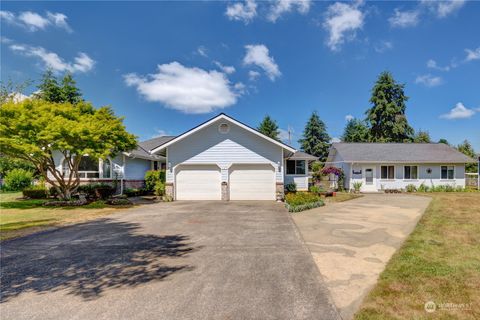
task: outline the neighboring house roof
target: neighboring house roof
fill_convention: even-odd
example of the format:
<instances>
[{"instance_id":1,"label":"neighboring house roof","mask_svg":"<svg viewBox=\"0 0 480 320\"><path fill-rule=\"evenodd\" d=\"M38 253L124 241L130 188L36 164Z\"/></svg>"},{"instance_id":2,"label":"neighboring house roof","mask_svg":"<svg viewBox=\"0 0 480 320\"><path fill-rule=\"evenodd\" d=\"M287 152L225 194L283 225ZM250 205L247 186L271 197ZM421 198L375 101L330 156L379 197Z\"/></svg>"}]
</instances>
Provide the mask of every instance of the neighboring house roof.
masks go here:
<instances>
[{"instance_id":1,"label":"neighboring house roof","mask_svg":"<svg viewBox=\"0 0 480 320\"><path fill-rule=\"evenodd\" d=\"M335 156L338 154L342 162L371 163L464 163L476 162L475 160L465 155L452 147L442 143L341 143L333 143L331 147L327 162L332 162Z\"/></svg>"},{"instance_id":2,"label":"neighboring house roof","mask_svg":"<svg viewBox=\"0 0 480 320\"><path fill-rule=\"evenodd\" d=\"M291 156L287 158L290 160L310 160L315 161L313 160L318 160L318 157L316 157L307 153L301 151L297 151Z\"/></svg>"},{"instance_id":3,"label":"neighboring house roof","mask_svg":"<svg viewBox=\"0 0 480 320\"><path fill-rule=\"evenodd\" d=\"M223 113L220 114L193 128L172 139L169 141L151 150L151 153L156 153L194 133L206 127L211 124L220 119L224 119L229 121L256 135L261 137L275 144L280 146L286 150L293 153L297 151L294 148L286 144L271 138L263 134L257 130L235 119L230 117Z\"/></svg>"},{"instance_id":4,"label":"neighboring house roof","mask_svg":"<svg viewBox=\"0 0 480 320\"><path fill-rule=\"evenodd\" d=\"M158 147L175 138L177 136L159 136L139 143L139 146L148 151L150 151Z\"/></svg>"},{"instance_id":5,"label":"neighboring house roof","mask_svg":"<svg viewBox=\"0 0 480 320\"><path fill-rule=\"evenodd\" d=\"M152 154L149 151L175 138L175 136L161 136L159 137L153 138L145 141L139 142L137 148L129 152L123 154L133 158L140 158L148 160L159 160L165 157L160 156Z\"/></svg>"}]
</instances>

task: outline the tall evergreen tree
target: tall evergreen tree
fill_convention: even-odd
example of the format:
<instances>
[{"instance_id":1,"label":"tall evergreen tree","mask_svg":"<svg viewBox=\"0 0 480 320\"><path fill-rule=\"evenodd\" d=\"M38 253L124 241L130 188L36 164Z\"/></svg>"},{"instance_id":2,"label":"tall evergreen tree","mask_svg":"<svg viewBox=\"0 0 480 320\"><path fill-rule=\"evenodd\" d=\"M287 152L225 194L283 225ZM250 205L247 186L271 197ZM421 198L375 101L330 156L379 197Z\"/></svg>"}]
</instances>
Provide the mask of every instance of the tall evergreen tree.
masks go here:
<instances>
[{"instance_id":1,"label":"tall evergreen tree","mask_svg":"<svg viewBox=\"0 0 480 320\"><path fill-rule=\"evenodd\" d=\"M352 119L347 122L341 139L344 142L368 142L368 128L364 121L362 121L358 119Z\"/></svg>"},{"instance_id":2,"label":"tall evergreen tree","mask_svg":"<svg viewBox=\"0 0 480 320\"><path fill-rule=\"evenodd\" d=\"M398 84L393 77L391 73L385 71L380 74L372 90L372 95L370 99L372 107L366 111L366 120L370 128L370 139L374 142L402 142L411 141L414 131L408 123L405 113L407 97L404 92L404 84Z\"/></svg>"},{"instance_id":3,"label":"tall evergreen tree","mask_svg":"<svg viewBox=\"0 0 480 320\"><path fill-rule=\"evenodd\" d=\"M474 159L476 159L476 154L471 144L468 140L463 140L465 141L457 146L458 151L459 151L468 156ZM465 170L469 173L476 173L478 170L478 164L476 163L468 163L470 164L466 164Z\"/></svg>"},{"instance_id":4,"label":"tall evergreen tree","mask_svg":"<svg viewBox=\"0 0 480 320\"><path fill-rule=\"evenodd\" d=\"M75 81L70 73L67 73L63 78L61 82L62 82L61 93L62 102L69 102L73 104L76 104L83 100L82 95L80 90L76 85L76 81Z\"/></svg>"},{"instance_id":5,"label":"tall evergreen tree","mask_svg":"<svg viewBox=\"0 0 480 320\"><path fill-rule=\"evenodd\" d=\"M279 129L277 124L275 120L273 120L270 116L266 115L258 127L257 130L263 134L267 136L276 140L280 141L279 136Z\"/></svg>"},{"instance_id":6,"label":"tall evergreen tree","mask_svg":"<svg viewBox=\"0 0 480 320\"><path fill-rule=\"evenodd\" d=\"M420 130L414 134L413 142L418 143L430 143L431 141L431 139L428 131L424 131Z\"/></svg>"},{"instance_id":7,"label":"tall evergreen tree","mask_svg":"<svg viewBox=\"0 0 480 320\"><path fill-rule=\"evenodd\" d=\"M46 101L53 102L62 102L62 90L52 70L48 69L43 75L40 83L38 86L39 91L36 95L40 98Z\"/></svg>"},{"instance_id":8,"label":"tall evergreen tree","mask_svg":"<svg viewBox=\"0 0 480 320\"><path fill-rule=\"evenodd\" d=\"M301 150L314 156L319 157L320 162L325 162L328 155L330 144L331 139L326 130L326 127L324 123L319 117L316 111L313 112L306 125L304 130L302 139L298 141L301 147Z\"/></svg>"}]
</instances>

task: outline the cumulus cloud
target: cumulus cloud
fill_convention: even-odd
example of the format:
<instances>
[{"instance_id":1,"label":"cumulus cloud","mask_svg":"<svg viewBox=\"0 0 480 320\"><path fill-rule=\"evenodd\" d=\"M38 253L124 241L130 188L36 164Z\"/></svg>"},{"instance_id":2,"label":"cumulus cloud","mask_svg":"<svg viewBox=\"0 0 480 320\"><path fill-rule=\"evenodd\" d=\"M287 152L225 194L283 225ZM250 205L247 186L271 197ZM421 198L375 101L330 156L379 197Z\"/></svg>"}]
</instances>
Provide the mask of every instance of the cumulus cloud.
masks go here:
<instances>
[{"instance_id":1,"label":"cumulus cloud","mask_svg":"<svg viewBox=\"0 0 480 320\"><path fill-rule=\"evenodd\" d=\"M347 122L353 120L354 118L354 116L350 114L347 114L345 117L345 119Z\"/></svg>"},{"instance_id":2,"label":"cumulus cloud","mask_svg":"<svg viewBox=\"0 0 480 320\"><path fill-rule=\"evenodd\" d=\"M381 41L374 46L374 50L378 53L383 53L389 50L393 49L393 43L389 41Z\"/></svg>"},{"instance_id":3,"label":"cumulus cloud","mask_svg":"<svg viewBox=\"0 0 480 320\"><path fill-rule=\"evenodd\" d=\"M158 69L156 73L145 76L140 76L134 73L124 75L124 79L127 86L135 87L138 93L148 101L164 103L167 107L186 113L195 114L208 113L218 109L222 109L235 104L240 93L232 86L224 73L214 70L209 71L195 67L189 68L175 61L170 63L158 65Z\"/></svg>"},{"instance_id":4,"label":"cumulus cloud","mask_svg":"<svg viewBox=\"0 0 480 320\"><path fill-rule=\"evenodd\" d=\"M205 46L199 46L196 51L196 53L204 57L208 57L207 50Z\"/></svg>"},{"instance_id":5,"label":"cumulus cloud","mask_svg":"<svg viewBox=\"0 0 480 320\"><path fill-rule=\"evenodd\" d=\"M48 26L53 26L64 29L68 32L72 32L71 28L67 22L67 16L61 13L56 13L48 12L44 15L31 11L27 11L21 12L17 15L9 11L5 11L1 10L0 13L0 19L10 24L22 27L32 32L40 30L45 30Z\"/></svg>"},{"instance_id":6,"label":"cumulus cloud","mask_svg":"<svg viewBox=\"0 0 480 320\"><path fill-rule=\"evenodd\" d=\"M448 119L449 120L460 119L464 119L472 117L476 112L474 109L470 109L464 106L463 103L459 102L455 105L455 107L451 109L448 113L440 115L440 118Z\"/></svg>"},{"instance_id":7,"label":"cumulus cloud","mask_svg":"<svg viewBox=\"0 0 480 320\"><path fill-rule=\"evenodd\" d=\"M456 0L442 1L438 1L422 0L422 4L429 8L431 12L435 14L438 18L444 18L456 12L465 5L465 0Z\"/></svg>"},{"instance_id":8,"label":"cumulus cloud","mask_svg":"<svg viewBox=\"0 0 480 320\"><path fill-rule=\"evenodd\" d=\"M46 68L51 69L56 72L64 72L66 71L74 73L77 72L87 72L93 69L95 61L89 57L86 53L80 52L78 53L73 62L67 62L57 54L53 52L47 50L42 47L37 47L21 44L12 44L8 47L15 52L24 55L28 57L32 57L39 58L43 63Z\"/></svg>"},{"instance_id":9,"label":"cumulus cloud","mask_svg":"<svg viewBox=\"0 0 480 320\"><path fill-rule=\"evenodd\" d=\"M246 54L243 60L244 65L255 65L263 69L271 81L273 81L281 75L278 65L275 63L274 58L269 55L269 50L266 46L262 44L256 45L246 45Z\"/></svg>"},{"instance_id":10,"label":"cumulus cloud","mask_svg":"<svg viewBox=\"0 0 480 320\"><path fill-rule=\"evenodd\" d=\"M254 81L260 77L260 73L256 71L252 70L251 69L248 73L249 79L252 81Z\"/></svg>"},{"instance_id":11,"label":"cumulus cloud","mask_svg":"<svg viewBox=\"0 0 480 320\"><path fill-rule=\"evenodd\" d=\"M406 11L400 11L399 9L395 9L395 11L394 15L389 18L388 20L390 24L392 27L405 28L415 26L418 24L419 20L420 13L418 10Z\"/></svg>"},{"instance_id":12,"label":"cumulus cloud","mask_svg":"<svg viewBox=\"0 0 480 320\"><path fill-rule=\"evenodd\" d=\"M234 66L226 66L217 61L214 61L214 64L219 68L225 73L227 74L231 74L235 72L236 70Z\"/></svg>"},{"instance_id":13,"label":"cumulus cloud","mask_svg":"<svg viewBox=\"0 0 480 320\"><path fill-rule=\"evenodd\" d=\"M323 26L329 33L327 44L330 49L337 52L346 39L354 39L356 34L356 30L363 27L364 19L364 14L360 9L361 2L356 2L351 4L336 2L328 7L325 20Z\"/></svg>"},{"instance_id":14,"label":"cumulus cloud","mask_svg":"<svg viewBox=\"0 0 480 320\"><path fill-rule=\"evenodd\" d=\"M270 10L267 16L267 19L272 22L276 22L283 14L296 10L301 14L305 14L309 11L311 4L311 0L278 0L271 5Z\"/></svg>"},{"instance_id":15,"label":"cumulus cloud","mask_svg":"<svg viewBox=\"0 0 480 320\"><path fill-rule=\"evenodd\" d=\"M431 74L428 74L424 75L420 75L415 79L415 83L424 85L428 87L434 87L442 84L443 83L443 79L441 77L437 76L432 76Z\"/></svg>"},{"instance_id":16,"label":"cumulus cloud","mask_svg":"<svg viewBox=\"0 0 480 320\"><path fill-rule=\"evenodd\" d=\"M431 59L430 58L427 62L427 67L433 69L441 71L450 71L450 70L454 65L439 66L435 60Z\"/></svg>"},{"instance_id":17,"label":"cumulus cloud","mask_svg":"<svg viewBox=\"0 0 480 320\"><path fill-rule=\"evenodd\" d=\"M469 49L465 49L465 51L467 55L465 59L465 61L469 61L476 60L480 59L480 47L477 47L479 48L473 50Z\"/></svg>"},{"instance_id":18,"label":"cumulus cloud","mask_svg":"<svg viewBox=\"0 0 480 320\"><path fill-rule=\"evenodd\" d=\"M256 10L257 6L255 0L247 0L243 3L238 2L236 3L230 4L227 8L225 13L227 17L231 20L242 21L246 24L250 23L254 19L257 14Z\"/></svg>"}]
</instances>

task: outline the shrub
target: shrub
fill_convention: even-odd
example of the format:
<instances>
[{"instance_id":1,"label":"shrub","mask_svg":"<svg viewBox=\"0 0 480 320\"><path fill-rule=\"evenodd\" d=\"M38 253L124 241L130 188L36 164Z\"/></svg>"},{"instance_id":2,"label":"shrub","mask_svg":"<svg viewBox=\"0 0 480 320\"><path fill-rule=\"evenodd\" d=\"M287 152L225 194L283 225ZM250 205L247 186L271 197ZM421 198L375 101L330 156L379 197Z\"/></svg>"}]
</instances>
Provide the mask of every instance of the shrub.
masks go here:
<instances>
[{"instance_id":1,"label":"shrub","mask_svg":"<svg viewBox=\"0 0 480 320\"><path fill-rule=\"evenodd\" d=\"M312 193L317 194L321 192L321 191L320 187L313 185L315 186L310 186L309 191Z\"/></svg>"},{"instance_id":2,"label":"shrub","mask_svg":"<svg viewBox=\"0 0 480 320\"><path fill-rule=\"evenodd\" d=\"M5 189L9 191L19 191L29 187L32 185L33 177L33 172L22 169L14 169L7 173L4 179Z\"/></svg>"},{"instance_id":3,"label":"shrub","mask_svg":"<svg viewBox=\"0 0 480 320\"><path fill-rule=\"evenodd\" d=\"M409 192L416 192L417 190L416 186L413 184L408 184L406 187L406 191Z\"/></svg>"},{"instance_id":4,"label":"shrub","mask_svg":"<svg viewBox=\"0 0 480 320\"><path fill-rule=\"evenodd\" d=\"M286 206L289 212L298 212L316 207L323 206L324 204L319 195L311 193L305 192L300 192L298 193L293 193L287 194L285 198Z\"/></svg>"},{"instance_id":5,"label":"shrub","mask_svg":"<svg viewBox=\"0 0 480 320\"><path fill-rule=\"evenodd\" d=\"M157 182L165 182L165 171L163 170L150 170L145 173L145 189L149 191L155 191Z\"/></svg>"},{"instance_id":6,"label":"shrub","mask_svg":"<svg viewBox=\"0 0 480 320\"><path fill-rule=\"evenodd\" d=\"M24 197L32 199L44 199L48 197L48 190L45 188L37 187L33 187L31 188L27 188L22 191Z\"/></svg>"},{"instance_id":7,"label":"shrub","mask_svg":"<svg viewBox=\"0 0 480 320\"><path fill-rule=\"evenodd\" d=\"M133 197L145 195L149 193L149 191L143 188L128 188L124 190L124 194L128 197Z\"/></svg>"},{"instance_id":8,"label":"shrub","mask_svg":"<svg viewBox=\"0 0 480 320\"><path fill-rule=\"evenodd\" d=\"M361 188L363 183L361 181L357 181L353 183L353 187L356 192L359 192Z\"/></svg>"},{"instance_id":9,"label":"shrub","mask_svg":"<svg viewBox=\"0 0 480 320\"><path fill-rule=\"evenodd\" d=\"M115 190L111 185L103 183L96 183L92 184L81 185L77 188L77 192L85 194L88 198L97 199L105 199L109 197L114 194Z\"/></svg>"},{"instance_id":10,"label":"shrub","mask_svg":"<svg viewBox=\"0 0 480 320\"><path fill-rule=\"evenodd\" d=\"M95 197L98 199L102 199L103 200L108 198L113 195L115 191L112 186L108 185L104 185L106 186L99 186L95 188L94 189L95 193Z\"/></svg>"},{"instance_id":11,"label":"shrub","mask_svg":"<svg viewBox=\"0 0 480 320\"><path fill-rule=\"evenodd\" d=\"M286 185L285 186L285 190L288 192L295 193L297 190L296 184L294 183L290 183Z\"/></svg>"},{"instance_id":12,"label":"shrub","mask_svg":"<svg viewBox=\"0 0 480 320\"><path fill-rule=\"evenodd\" d=\"M430 189L431 188L427 186L423 183L418 187L417 191L420 192L429 192Z\"/></svg>"},{"instance_id":13,"label":"shrub","mask_svg":"<svg viewBox=\"0 0 480 320\"><path fill-rule=\"evenodd\" d=\"M155 186L155 195L159 196L163 196L165 193L165 183L164 183L161 181L157 181L156 185Z\"/></svg>"}]
</instances>

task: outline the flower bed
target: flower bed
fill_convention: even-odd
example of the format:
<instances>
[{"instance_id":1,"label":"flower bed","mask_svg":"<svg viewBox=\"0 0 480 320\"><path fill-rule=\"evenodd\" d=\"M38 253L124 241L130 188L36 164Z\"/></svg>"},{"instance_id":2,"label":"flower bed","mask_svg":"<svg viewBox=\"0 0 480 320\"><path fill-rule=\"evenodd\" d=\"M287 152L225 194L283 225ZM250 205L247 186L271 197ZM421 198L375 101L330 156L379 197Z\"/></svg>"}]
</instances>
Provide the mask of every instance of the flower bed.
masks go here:
<instances>
[{"instance_id":1,"label":"flower bed","mask_svg":"<svg viewBox=\"0 0 480 320\"><path fill-rule=\"evenodd\" d=\"M290 193L286 195L285 200L285 206L289 212L298 212L318 207L323 206L324 204L319 195L313 193L305 192L299 192L297 193Z\"/></svg>"}]
</instances>

